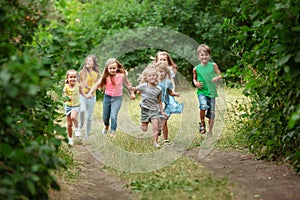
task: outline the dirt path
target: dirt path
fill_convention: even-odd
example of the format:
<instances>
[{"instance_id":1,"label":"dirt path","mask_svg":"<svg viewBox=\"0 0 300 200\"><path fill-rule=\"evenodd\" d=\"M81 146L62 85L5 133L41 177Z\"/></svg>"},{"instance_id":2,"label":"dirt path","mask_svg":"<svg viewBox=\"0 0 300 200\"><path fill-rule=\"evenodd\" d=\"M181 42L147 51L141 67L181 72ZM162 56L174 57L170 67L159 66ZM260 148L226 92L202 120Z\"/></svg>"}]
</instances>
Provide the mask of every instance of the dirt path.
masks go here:
<instances>
[{"instance_id":1,"label":"dirt path","mask_svg":"<svg viewBox=\"0 0 300 200\"><path fill-rule=\"evenodd\" d=\"M198 153L199 149L195 149L186 152L184 155L197 160L200 164L205 166L208 170L214 172L216 176L225 177L227 176L231 182L233 182L232 190L235 195L237 200L300 200L300 177L295 174L288 166L284 165L277 166L273 163L255 160L252 155L243 155L239 152L214 150L203 159L199 159ZM133 198L133 194L128 189L124 188L125 183L119 180L103 169L103 165L88 152L82 144L78 144L71 148L74 155L74 160L78 162L79 171L79 175L76 181L61 179L61 192L50 192L50 200L58 200L62 199L67 200L125 200Z\"/></svg>"},{"instance_id":2,"label":"dirt path","mask_svg":"<svg viewBox=\"0 0 300 200\"><path fill-rule=\"evenodd\" d=\"M77 144L71 148L74 155L74 160L78 163L79 171L79 175L76 179L76 182L69 180L65 180L60 183L61 187L61 192L51 191L50 196L50 200L122 200L131 199L132 193L124 187L125 183L119 180L108 172L103 169L103 164L93 157L82 144Z\"/></svg>"},{"instance_id":3,"label":"dirt path","mask_svg":"<svg viewBox=\"0 0 300 200\"><path fill-rule=\"evenodd\" d=\"M206 166L207 169L214 172L219 176L223 177L228 176L230 181L234 183L235 186L233 190L237 195L238 200L250 199L277 200L300 200L300 177L295 174L287 165L276 165L270 162L256 160L252 154L243 155L239 152L231 151L226 151L214 150L208 155L200 160L198 154L200 149L195 149L185 153L185 155L195 159L202 165Z\"/></svg>"}]
</instances>

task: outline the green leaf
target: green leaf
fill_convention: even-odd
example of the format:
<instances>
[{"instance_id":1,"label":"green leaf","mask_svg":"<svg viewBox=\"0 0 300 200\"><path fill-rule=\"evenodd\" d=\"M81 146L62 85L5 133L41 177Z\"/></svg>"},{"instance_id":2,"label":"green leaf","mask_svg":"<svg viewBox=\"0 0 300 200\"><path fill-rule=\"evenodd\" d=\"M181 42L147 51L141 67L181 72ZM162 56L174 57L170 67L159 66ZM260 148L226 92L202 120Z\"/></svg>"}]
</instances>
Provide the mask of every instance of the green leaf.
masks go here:
<instances>
[{"instance_id":1,"label":"green leaf","mask_svg":"<svg viewBox=\"0 0 300 200\"><path fill-rule=\"evenodd\" d=\"M295 62L299 63L300 61L300 51L298 51L295 56L294 58Z\"/></svg>"},{"instance_id":2,"label":"green leaf","mask_svg":"<svg viewBox=\"0 0 300 200\"><path fill-rule=\"evenodd\" d=\"M290 58L291 56L291 54L289 54L284 56L278 60L277 65L280 66L284 65Z\"/></svg>"},{"instance_id":3,"label":"green leaf","mask_svg":"<svg viewBox=\"0 0 300 200\"><path fill-rule=\"evenodd\" d=\"M1 144L0 147L0 152L4 154L5 157L7 157L11 154L12 150L11 146L10 146L6 144Z\"/></svg>"},{"instance_id":4,"label":"green leaf","mask_svg":"<svg viewBox=\"0 0 300 200\"><path fill-rule=\"evenodd\" d=\"M72 47L76 46L78 43L74 41L70 42L68 42L68 45Z\"/></svg>"}]
</instances>

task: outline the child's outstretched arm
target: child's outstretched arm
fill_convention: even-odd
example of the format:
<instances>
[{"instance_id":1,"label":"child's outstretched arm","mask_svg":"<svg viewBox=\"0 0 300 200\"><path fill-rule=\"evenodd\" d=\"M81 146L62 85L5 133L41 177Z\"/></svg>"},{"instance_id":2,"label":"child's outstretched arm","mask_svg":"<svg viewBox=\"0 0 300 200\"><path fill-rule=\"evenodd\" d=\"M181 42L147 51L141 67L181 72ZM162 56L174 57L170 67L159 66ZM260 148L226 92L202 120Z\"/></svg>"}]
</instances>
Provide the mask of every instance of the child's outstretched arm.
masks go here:
<instances>
[{"instance_id":1,"label":"child's outstretched arm","mask_svg":"<svg viewBox=\"0 0 300 200\"><path fill-rule=\"evenodd\" d=\"M180 96L179 93L175 92L172 90L168 90L170 96L174 96L179 97Z\"/></svg>"},{"instance_id":2,"label":"child's outstretched arm","mask_svg":"<svg viewBox=\"0 0 300 200\"><path fill-rule=\"evenodd\" d=\"M193 81L194 85L198 88L202 88L203 87L203 83L199 82L197 78L196 66L195 68L194 66L193 71Z\"/></svg>"},{"instance_id":3,"label":"child's outstretched arm","mask_svg":"<svg viewBox=\"0 0 300 200\"><path fill-rule=\"evenodd\" d=\"M214 65L214 70L217 75L217 76L212 79L212 82L216 82L222 79L221 72L217 64L215 62Z\"/></svg>"},{"instance_id":4,"label":"child's outstretched arm","mask_svg":"<svg viewBox=\"0 0 300 200\"><path fill-rule=\"evenodd\" d=\"M94 95L91 95L97 90L95 89L99 88L102 78L102 76L96 83L96 85L95 83L86 95L86 98L90 98Z\"/></svg>"},{"instance_id":5,"label":"child's outstretched arm","mask_svg":"<svg viewBox=\"0 0 300 200\"><path fill-rule=\"evenodd\" d=\"M85 97L88 98L87 95L83 90L83 86L79 84L79 93Z\"/></svg>"},{"instance_id":6,"label":"child's outstretched arm","mask_svg":"<svg viewBox=\"0 0 300 200\"><path fill-rule=\"evenodd\" d=\"M130 93L130 96L132 100L135 99L135 95L133 90L132 89L131 83L129 81L126 72L124 75L124 81L123 81Z\"/></svg>"},{"instance_id":7,"label":"child's outstretched arm","mask_svg":"<svg viewBox=\"0 0 300 200\"><path fill-rule=\"evenodd\" d=\"M162 102L162 98L161 100L162 96L162 93L160 93L160 95L158 97L159 102L159 106L161 114L165 116L167 119L168 117L168 116L164 111L163 105Z\"/></svg>"}]
</instances>

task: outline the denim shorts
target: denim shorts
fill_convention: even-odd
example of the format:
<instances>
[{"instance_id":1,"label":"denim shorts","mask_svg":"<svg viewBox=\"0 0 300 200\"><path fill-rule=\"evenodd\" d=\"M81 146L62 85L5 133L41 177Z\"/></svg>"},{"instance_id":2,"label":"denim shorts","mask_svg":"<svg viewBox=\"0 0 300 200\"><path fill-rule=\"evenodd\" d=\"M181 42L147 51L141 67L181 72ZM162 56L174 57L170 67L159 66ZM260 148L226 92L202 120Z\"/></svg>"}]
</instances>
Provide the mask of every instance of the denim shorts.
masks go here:
<instances>
[{"instance_id":1,"label":"denim shorts","mask_svg":"<svg viewBox=\"0 0 300 200\"><path fill-rule=\"evenodd\" d=\"M80 111L80 106L71 106L65 105L65 113L67 117L73 110L74 110L78 112Z\"/></svg>"},{"instance_id":2,"label":"denim shorts","mask_svg":"<svg viewBox=\"0 0 300 200\"><path fill-rule=\"evenodd\" d=\"M210 119L214 119L215 117L215 98L211 98L206 96L202 94L199 94L198 96L199 108L200 110L204 110L208 111L206 113L206 117Z\"/></svg>"}]
</instances>

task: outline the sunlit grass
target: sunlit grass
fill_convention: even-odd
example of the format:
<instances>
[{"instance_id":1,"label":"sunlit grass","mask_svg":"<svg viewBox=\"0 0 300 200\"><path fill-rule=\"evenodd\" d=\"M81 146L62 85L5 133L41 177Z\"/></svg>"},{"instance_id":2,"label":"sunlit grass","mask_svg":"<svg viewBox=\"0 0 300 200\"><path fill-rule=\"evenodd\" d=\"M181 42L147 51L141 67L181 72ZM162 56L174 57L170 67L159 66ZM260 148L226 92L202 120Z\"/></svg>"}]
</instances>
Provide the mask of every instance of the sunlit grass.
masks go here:
<instances>
[{"instance_id":1,"label":"sunlit grass","mask_svg":"<svg viewBox=\"0 0 300 200\"><path fill-rule=\"evenodd\" d=\"M127 187L136 192L137 199L226 199L233 199L234 197L229 188L231 187L227 181L227 178L216 178L208 172L196 161L179 155L175 152L169 156L174 156L174 160L168 165L150 172L138 173L123 172L108 165L104 168L127 182ZM96 119L94 125L93 134L97 135L98 140L104 140L109 143L113 144L114 148L118 148L130 153L149 153L159 151L153 147L152 130L151 124L148 131L144 133L139 129L140 119L140 112L139 103L141 99L137 95L137 99L133 101L124 98L118 121L117 138L111 138L100 134L103 126L101 118L102 114L102 101L98 101L95 110L94 116ZM169 139L174 146L178 145L187 149L192 149L201 147L207 136L198 132L199 115L199 111L197 98L194 90L185 90L177 100L184 103L184 113L180 114L173 114L168 121L169 133ZM224 103L220 103L215 126L215 132L218 137L217 146L221 148L231 147L238 144L239 140L236 139L233 130L234 122L225 111L225 110L234 112L235 105L231 105L236 99L242 97L241 92L237 89L227 89L221 93L220 98L226 99L226 110L224 107ZM111 159L118 159L118 155L111 153ZM164 139L160 135L160 142ZM160 155L155 153L159 159ZM161 155L162 159L166 155Z\"/></svg>"},{"instance_id":2,"label":"sunlit grass","mask_svg":"<svg viewBox=\"0 0 300 200\"><path fill-rule=\"evenodd\" d=\"M147 132L142 132L139 127L140 123L140 109L139 104L141 97L137 95L137 99L133 101L128 99L128 97L124 97L118 120L117 138L111 138L107 135L102 135L101 131L103 127L102 116L102 100L97 101L94 111L94 117L92 131L90 138L83 143L93 156L105 165L104 169L119 177L126 182L126 186L130 189L134 191L134 199L216 199L225 200L234 199L233 193L230 191L231 185L227 182L227 177L223 178L216 178L196 161L192 159L182 156L182 152L160 151L153 147L152 128L150 123ZM178 146L185 150L204 147L207 136L199 133L198 129L199 117L199 111L197 98L194 90L185 90L177 100L184 103L184 112L181 114L173 114L168 121L169 133L169 139L174 146ZM220 98L226 99L226 110L222 102L219 104L215 127L215 134L218 135L215 148L236 149L243 149L243 138L239 134L235 132L235 121L239 104L243 104L244 98L239 89L233 89L227 88L220 96ZM166 165L152 171L146 171L142 173L134 173L126 172L126 168L120 170L113 167L124 164L124 159L120 157L119 152L115 153L116 149L129 153L140 153L144 154L153 153L159 159L171 158ZM127 165L135 167L141 162L137 160ZM96 157L103 152L109 158ZM78 174L73 166L74 178ZM160 143L163 139L161 135L160 139Z\"/></svg>"}]
</instances>

